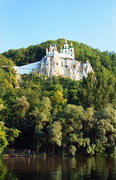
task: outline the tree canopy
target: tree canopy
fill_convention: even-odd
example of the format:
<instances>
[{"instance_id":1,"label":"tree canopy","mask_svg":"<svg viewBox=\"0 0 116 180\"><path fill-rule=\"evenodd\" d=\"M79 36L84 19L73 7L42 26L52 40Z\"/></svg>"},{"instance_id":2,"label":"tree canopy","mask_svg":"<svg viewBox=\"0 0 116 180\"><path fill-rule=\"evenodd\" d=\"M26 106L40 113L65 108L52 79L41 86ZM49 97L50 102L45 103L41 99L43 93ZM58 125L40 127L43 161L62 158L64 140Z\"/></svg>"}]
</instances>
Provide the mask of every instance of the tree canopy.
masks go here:
<instances>
[{"instance_id":1,"label":"tree canopy","mask_svg":"<svg viewBox=\"0 0 116 180\"><path fill-rule=\"evenodd\" d=\"M19 137L15 141L14 147L35 149L39 152L54 153L64 152L73 155L82 153L89 154L95 154L114 153L116 144L116 77L115 79L116 72L116 68L115 64L116 54L112 52L101 52L86 45L75 41L68 41L68 44L72 42L75 49L75 53L76 59L82 62L90 61L94 70L92 74L80 81L75 81L67 78L55 77L50 78L44 75L40 76L36 73L32 73L28 75L23 75L21 81L18 81L14 70L12 67L14 64L19 65L27 64L41 59L45 54L45 48L48 47L51 42L53 42L57 45L58 49L63 45L64 39L55 40L57 41L49 41L33 46L16 50L10 50L0 55L0 153L19 133ZM8 133L10 134L8 139Z\"/></svg>"}]
</instances>

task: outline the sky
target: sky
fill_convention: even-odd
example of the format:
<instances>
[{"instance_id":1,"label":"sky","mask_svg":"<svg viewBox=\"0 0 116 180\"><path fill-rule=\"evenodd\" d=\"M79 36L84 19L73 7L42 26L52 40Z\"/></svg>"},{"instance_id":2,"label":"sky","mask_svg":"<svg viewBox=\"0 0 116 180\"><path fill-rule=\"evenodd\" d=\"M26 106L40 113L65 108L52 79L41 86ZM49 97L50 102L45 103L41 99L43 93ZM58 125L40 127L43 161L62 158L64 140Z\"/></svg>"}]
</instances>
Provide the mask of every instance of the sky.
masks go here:
<instances>
[{"instance_id":1,"label":"sky","mask_svg":"<svg viewBox=\"0 0 116 180\"><path fill-rule=\"evenodd\" d=\"M30 46L31 45L39 44L45 41L50 40L55 40L59 38L64 38L68 40L72 40L77 41L81 43L84 43L94 48L96 48L102 51L116 51L116 0L0 0L0 53L1 53L10 49L16 49Z\"/></svg>"}]
</instances>

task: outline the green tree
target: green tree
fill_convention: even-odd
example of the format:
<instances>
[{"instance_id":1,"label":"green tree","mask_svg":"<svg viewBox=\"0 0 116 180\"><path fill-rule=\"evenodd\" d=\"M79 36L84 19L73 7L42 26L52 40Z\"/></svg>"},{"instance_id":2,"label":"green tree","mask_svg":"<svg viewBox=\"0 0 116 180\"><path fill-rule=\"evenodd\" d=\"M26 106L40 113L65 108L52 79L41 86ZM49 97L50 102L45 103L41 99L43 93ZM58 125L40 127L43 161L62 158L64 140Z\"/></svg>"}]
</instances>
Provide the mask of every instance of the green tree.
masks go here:
<instances>
[{"instance_id":1,"label":"green tree","mask_svg":"<svg viewBox=\"0 0 116 180\"><path fill-rule=\"evenodd\" d=\"M65 98L64 100L63 94L61 90L56 90L58 91L53 92L51 96L50 97L52 104L53 110L53 114L55 114L61 112L63 107L65 106L67 100Z\"/></svg>"},{"instance_id":2,"label":"green tree","mask_svg":"<svg viewBox=\"0 0 116 180\"><path fill-rule=\"evenodd\" d=\"M51 145L52 145L53 149L53 153L54 155L55 146L57 146L61 147L62 136L62 132L61 129L62 131L61 123L57 121L54 122L48 126L47 125L48 136L48 140Z\"/></svg>"},{"instance_id":3,"label":"green tree","mask_svg":"<svg viewBox=\"0 0 116 180\"><path fill-rule=\"evenodd\" d=\"M36 106L34 113L34 115L36 119L35 134L35 135L37 142L37 151L39 151L40 146L45 143L47 143L46 140L47 140L46 136L46 132L45 129L47 125L49 125L50 122L52 122L51 113L51 103L49 98L48 97L44 97L41 103L39 104L38 109Z\"/></svg>"},{"instance_id":4,"label":"green tree","mask_svg":"<svg viewBox=\"0 0 116 180\"><path fill-rule=\"evenodd\" d=\"M17 136L18 138L19 132L17 129L10 128L7 128L4 124L4 122L0 121L0 155L2 153L4 149L8 146L11 141L12 143Z\"/></svg>"}]
</instances>

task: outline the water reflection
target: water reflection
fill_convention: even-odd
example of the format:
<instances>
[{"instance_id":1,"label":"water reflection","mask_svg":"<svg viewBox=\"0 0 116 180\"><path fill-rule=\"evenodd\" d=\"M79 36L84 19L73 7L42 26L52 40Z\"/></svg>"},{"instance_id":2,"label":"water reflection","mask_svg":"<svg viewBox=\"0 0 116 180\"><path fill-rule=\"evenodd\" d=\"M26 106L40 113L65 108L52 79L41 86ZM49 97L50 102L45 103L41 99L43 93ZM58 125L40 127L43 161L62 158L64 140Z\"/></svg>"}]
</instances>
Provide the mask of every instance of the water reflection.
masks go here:
<instances>
[{"instance_id":1,"label":"water reflection","mask_svg":"<svg viewBox=\"0 0 116 180\"><path fill-rule=\"evenodd\" d=\"M101 180L116 180L116 158L112 157L102 158L104 157L88 157L90 158L84 157L76 157L71 158L67 157L49 157L43 158L45 157L33 158L25 158L21 157L23 158L13 158L5 159L3 164L3 161L0 161L0 180L52 180L83 180L88 179Z\"/></svg>"},{"instance_id":2,"label":"water reflection","mask_svg":"<svg viewBox=\"0 0 116 180\"><path fill-rule=\"evenodd\" d=\"M18 178L9 171L8 168L7 168L2 160L0 160L0 180L18 180Z\"/></svg>"}]
</instances>

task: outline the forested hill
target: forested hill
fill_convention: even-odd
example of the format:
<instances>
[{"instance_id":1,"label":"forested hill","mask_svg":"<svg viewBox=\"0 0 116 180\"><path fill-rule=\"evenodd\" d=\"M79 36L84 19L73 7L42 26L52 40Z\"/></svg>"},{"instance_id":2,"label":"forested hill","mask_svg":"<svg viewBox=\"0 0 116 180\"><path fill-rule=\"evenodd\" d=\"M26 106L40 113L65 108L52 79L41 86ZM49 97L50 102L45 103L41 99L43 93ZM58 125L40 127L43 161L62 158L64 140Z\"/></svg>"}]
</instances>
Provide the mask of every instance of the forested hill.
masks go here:
<instances>
[{"instance_id":1,"label":"forested hill","mask_svg":"<svg viewBox=\"0 0 116 180\"><path fill-rule=\"evenodd\" d=\"M82 43L76 42L78 41L73 41L68 40L69 45L72 42L73 45L75 49L75 59L76 59L81 62L83 62L90 61L95 71L96 71L96 67L102 65L111 72L116 74L116 53L107 51L103 52L99 51L101 50L95 49ZM19 66L38 61L39 60L45 55L45 51L47 47L48 48L51 43L55 43L57 46L59 51L63 45L65 41L65 39L57 39L56 41L52 40L47 41L37 45L30 46L26 48L22 48L17 50L10 50L1 54L8 58L12 59L15 64Z\"/></svg>"},{"instance_id":2,"label":"forested hill","mask_svg":"<svg viewBox=\"0 0 116 180\"><path fill-rule=\"evenodd\" d=\"M45 50L51 42L53 42L60 48L64 44L64 39L58 39L57 41L48 41L41 44L17 50L10 50L0 55L0 154L4 149L19 133L19 136L13 148L20 148L36 150L40 152L50 153L52 152L69 153L73 155L81 153L84 154L111 154L115 152L116 140L116 77L115 79L116 71L115 63L116 57L116 53L101 52L81 43L73 42L73 45L75 49L75 55L77 60L83 62L89 60L91 63L95 73L90 74L87 78L79 81L75 81L67 78L55 77L50 78L46 76L39 76L38 73L34 73L27 75L23 75L20 83L19 84L16 78L16 74L12 66L26 64L40 60L45 54Z\"/></svg>"}]
</instances>

